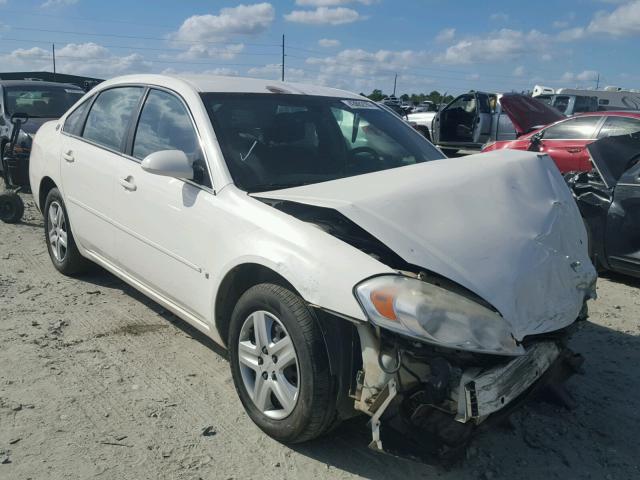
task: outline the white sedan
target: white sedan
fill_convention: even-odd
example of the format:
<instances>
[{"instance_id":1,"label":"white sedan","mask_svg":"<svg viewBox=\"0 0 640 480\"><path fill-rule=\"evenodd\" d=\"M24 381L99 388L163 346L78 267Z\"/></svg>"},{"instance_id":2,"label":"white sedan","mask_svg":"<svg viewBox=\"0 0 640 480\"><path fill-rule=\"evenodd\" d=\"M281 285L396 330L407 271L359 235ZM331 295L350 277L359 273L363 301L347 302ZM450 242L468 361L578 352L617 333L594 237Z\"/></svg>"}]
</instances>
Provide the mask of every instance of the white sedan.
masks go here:
<instances>
[{"instance_id":1,"label":"white sedan","mask_svg":"<svg viewBox=\"0 0 640 480\"><path fill-rule=\"evenodd\" d=\"M89 92L60 119L43 125L35 137L30 162L30 179L34 198L44 216L46 241L53 266L66 275L76 274L95 261L229 349L233 377L239 397L252 420L269 435L284 442L300 442L319 436L339 421L361 411L372 417L373 447L383 449L387 432L400 432L408 443L427 438L450 445L465 443L474 427L542 382L571 359L564 343L573 323L586 317L586 301L594 294L596 274L588 258L585 228L569 191L550 158L527 152L504 151L446 161L436 148L404 122L364 98L348 92L315 86L241 78L140 75L111 79Z\"/></svg>"}]
</instances>

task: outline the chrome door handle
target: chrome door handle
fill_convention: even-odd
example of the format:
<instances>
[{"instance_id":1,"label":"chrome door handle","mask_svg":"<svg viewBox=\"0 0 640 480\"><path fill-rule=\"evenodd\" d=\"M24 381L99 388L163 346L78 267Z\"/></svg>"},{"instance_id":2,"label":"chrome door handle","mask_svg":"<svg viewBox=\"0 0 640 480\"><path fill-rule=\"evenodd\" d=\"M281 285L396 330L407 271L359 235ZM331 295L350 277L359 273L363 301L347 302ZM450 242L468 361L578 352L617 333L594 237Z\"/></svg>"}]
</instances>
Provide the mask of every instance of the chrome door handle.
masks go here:
<instances>
[{"instance_id":1,"label":"chrome door handle","mask_svg":"<svg viewBox=\"0 0 640 480\"><path fill-rule=\"evenodd\" d=\"M125 178L121 178L119 181L122 187L129 191L134 191L138 188L137 187L134 182L133 176L129 176Z\"/></svg>"},{"instance_id":2,"label":"chrome door handle","mask_svg":"<svg viewBox=\"0 0 640 480\"><path fill-rule=\"evenodd\" d=\"M70 163L74 162L75 158L74 160L73 152L70 150L68 151L63 153L62 157L63 155L64 160Z\"/></svg>"}]
</instances>

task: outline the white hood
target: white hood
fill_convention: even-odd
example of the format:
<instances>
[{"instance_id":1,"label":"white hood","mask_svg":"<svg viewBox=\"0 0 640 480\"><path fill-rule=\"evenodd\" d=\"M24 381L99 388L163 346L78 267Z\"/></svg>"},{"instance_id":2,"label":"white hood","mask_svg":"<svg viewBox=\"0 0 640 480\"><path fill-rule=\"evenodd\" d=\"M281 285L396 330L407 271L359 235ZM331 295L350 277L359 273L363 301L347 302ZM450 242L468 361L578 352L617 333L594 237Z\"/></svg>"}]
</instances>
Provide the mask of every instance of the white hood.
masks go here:
<instances>
[{"instance_id":1,"label":"white hood","mask_svg":"<svg viewBox=\"0 0 640 480\"><path fill-rule=\"evenodd\" d=\"M453 159L446 159L295 188L255 194L264 198L280 199L335 209L379 239L407 262L439 274L462 285L492 304L512 326L514 336L519 340L528 335L557 330L574 322L581 310L585 297L592 294L596 273L588 257L586 231L572 196L554 163L548 156L511 149Z\"/></svg>"}]
</instances>

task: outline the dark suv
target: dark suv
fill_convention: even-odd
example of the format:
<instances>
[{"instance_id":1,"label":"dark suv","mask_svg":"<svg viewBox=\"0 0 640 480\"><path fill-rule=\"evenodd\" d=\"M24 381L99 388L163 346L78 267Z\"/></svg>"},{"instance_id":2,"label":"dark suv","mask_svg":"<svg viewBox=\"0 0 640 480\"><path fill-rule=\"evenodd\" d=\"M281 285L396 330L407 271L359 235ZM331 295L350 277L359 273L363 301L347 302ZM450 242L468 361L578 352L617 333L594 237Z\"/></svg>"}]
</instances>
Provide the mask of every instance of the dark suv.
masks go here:
<instances>
[{"instance_id":1,"label":"dark suv","mask_svg":"<svg viewBox=\"0 0 640 480\"><path fill-rule=\"evenodd\" d=\"M19 80L0 81L0 152L4 158L4 150L10 139L12 128L11 117L15 114L20 114L28 117L28 121L23 124L15 148L15 154L29 154L33 137L40 126L47 121L59 118L79 99L84 95L84 91L75 85L51 82Z\"/></svg>"}]
</instances>

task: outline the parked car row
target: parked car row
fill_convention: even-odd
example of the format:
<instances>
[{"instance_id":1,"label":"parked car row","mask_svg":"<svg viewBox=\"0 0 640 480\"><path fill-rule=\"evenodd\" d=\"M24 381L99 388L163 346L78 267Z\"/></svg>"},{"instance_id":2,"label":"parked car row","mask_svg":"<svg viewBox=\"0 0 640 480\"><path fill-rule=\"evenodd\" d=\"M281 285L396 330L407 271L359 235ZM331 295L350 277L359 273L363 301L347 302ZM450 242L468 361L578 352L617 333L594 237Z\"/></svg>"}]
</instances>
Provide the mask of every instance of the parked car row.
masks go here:
<instances>
[{"instance_id":1,"label":"parked car row","mask_svg":"<svg viewBox=\"0 0 640 480\"><path fill-rule=\"evenodd\" d=\"M323 87L238 78L137 75L107 80L85 95L58 120L43 124L34 138L30 159L30 182L34 200L44 215L45 239L53 265L63 274L78 274L91 262L98 263L229 349L233 380L242 404L254 423L281 442L303 442L329 431L337 422L359 413L370 415L373 448L420 457L460 451L478 426L499 415L537 389L560 384L579 367L582 358L569 350L566 341L575 325L587 317L587 301L595 295L596 272L589 259L587 234L577 206L551 158L538 152L501 150L451 161L406 122L375 103L351 93ZM488 140L484 133L492 121L482 105L472 109L467 99L443 108L439 122L444 128L459 117L472 139L479 121L478 146Z\"/></svg>"}]
</instances>

